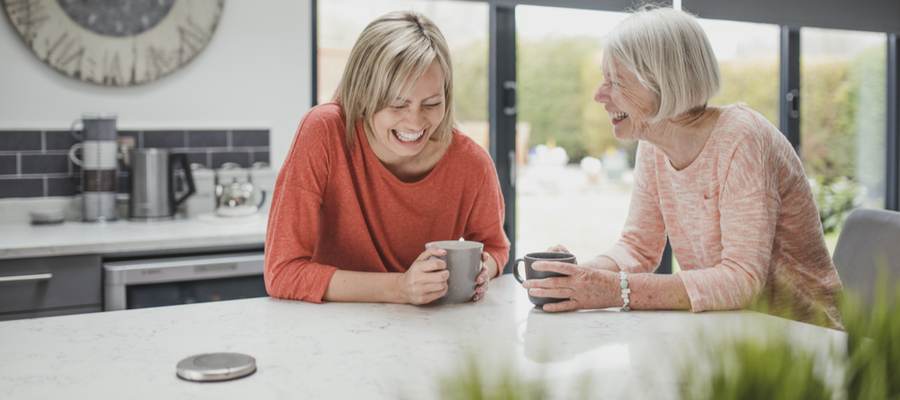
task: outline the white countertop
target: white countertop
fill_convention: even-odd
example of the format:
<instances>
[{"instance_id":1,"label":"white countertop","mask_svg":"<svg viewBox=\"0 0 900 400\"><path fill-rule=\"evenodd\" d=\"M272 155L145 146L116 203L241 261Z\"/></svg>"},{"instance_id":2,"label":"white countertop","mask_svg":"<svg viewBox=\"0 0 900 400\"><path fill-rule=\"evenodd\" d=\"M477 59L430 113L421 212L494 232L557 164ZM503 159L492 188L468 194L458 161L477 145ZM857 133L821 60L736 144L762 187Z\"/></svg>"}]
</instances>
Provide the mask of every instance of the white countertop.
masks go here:
<instances>
[{"instance_id":1,"label":"white countertop","mask_svg":"<svg viewBox=\"0 0 900 400\"><path fill-rule=\"evenodd\" d=\"M59 225L32 225L24 223L14 223L0 224L0 259L86 254L107 254L129 252L256 244L264 244L267 221L267 214L240 218L181 219L153 222L136 222L124 220L98 223L66 222Z\"/></svg>"},{"instance_id":2,"label":"white countertop","mask_svg":"<svg viewBox=\"0 0 900 400\"><path fill-rule=\"evenodd\" d=\"M612 309L550 315L532 307L520 285L508 274L494 281L484 300L474 303L433 307L386 304L338 303L316 304L265 298L0 322L0 399L92 398L169 399L243 398L248 399L323 399L392 398L425 399L439 397L439 380L461 367L465 354L475 354L485 369L498 372L497 365L513 366L521 377L542 376L551 381L551 397L571 395L574 381L587 372L595 389L593 398L675 398L676 388L674 372L675 354L701 342L695 332L702 326L714 337L730 332L753 333L767 326L784 333L796 343L817 348L847 340L843 333L748 311L692 313L688 312L622 312ZM258 372L238 380L213 383L199 383L182 380L175 375L176 364L183 358L206 352L238 352L256 357Z\"/></svg>"}]
</instances>

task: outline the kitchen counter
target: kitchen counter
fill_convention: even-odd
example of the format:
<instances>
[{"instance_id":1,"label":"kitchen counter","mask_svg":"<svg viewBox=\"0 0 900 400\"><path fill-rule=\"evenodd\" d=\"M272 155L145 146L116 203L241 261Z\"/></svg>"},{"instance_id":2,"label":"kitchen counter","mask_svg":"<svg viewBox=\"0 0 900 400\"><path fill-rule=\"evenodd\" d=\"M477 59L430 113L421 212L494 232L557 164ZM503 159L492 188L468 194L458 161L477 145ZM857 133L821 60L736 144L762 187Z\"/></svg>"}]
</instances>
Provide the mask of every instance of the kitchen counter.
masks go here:
<instances>
[{"instance_id":1,"label":"kitchen counter","mask_svg":"<svg viewBox=\"0 0 900 400\"><path fill-rule=\"evenodd\" d=\"M256 215L236 218L182 219L153 222L136 222L124 220L98 223L66 222L59 225L32 225L24 223L10 223L0 225L0 259L55 256L82 254L108 254L149 251L262 244L265 240L267 215Z\"/></svg>"},{"instance_id":2,"label":"kitchen counter","mask_svg":"<svg viewBox=\"0 0 900 400\"><path fill-rule=\"evenodd\" d=\"M675 372L679 354L691 354L689 349L721 336L760 332L764 327L785 335L794 343L822 352L847 340L844 333L748 311L692 313L688 312L620 312L616 309L550 314L532 307L520 285L508 274L493 281L485 298L480 302L436 307L387 304L338 303L319 304L262 298L15 321L0 323L0 399L95 398L165 399L188 398L338 399L361 398L394 398L423 399L439 397L440 380L462 367L466 355L475 355L489 385L499 384L498 372L514 369L519 378L540 377L550 382L551 397L569 397L577 380L587 373L595 390L590 398L674 398L677 390ZM258 371L238 380L213 383L186 382L175 375L176 364L185 357L206 352L240 352L256 357ZM696 332L702 328L707 334L701 342Z\"/></svg>"}]
</instances>

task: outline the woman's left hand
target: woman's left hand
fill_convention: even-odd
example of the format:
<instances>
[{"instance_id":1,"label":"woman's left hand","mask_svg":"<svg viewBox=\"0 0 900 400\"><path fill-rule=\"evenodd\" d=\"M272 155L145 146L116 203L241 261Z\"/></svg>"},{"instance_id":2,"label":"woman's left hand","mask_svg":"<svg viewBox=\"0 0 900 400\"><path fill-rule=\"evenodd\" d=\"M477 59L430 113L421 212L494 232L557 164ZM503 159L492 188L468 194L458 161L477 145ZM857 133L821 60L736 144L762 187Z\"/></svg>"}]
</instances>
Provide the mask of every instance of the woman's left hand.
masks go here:
<instances>
[{"instance_id":1,"label":"woman's left hand","mask_svg":"<svg viewBox=\"0 0 900 400\"><path fill-rule=\"evenodd\" d=\"M613 289L613 284L617 284L618 274L609 271L599 270L574 264L546 261L532 263L533 270L558 272L569 276L527 280L521 285L529 290L529 294L536 297L564 298L569 300L556 303L548 303L543 306L544 311L553 312L583 309L595 309L616 306L615 299L621 295Z\"/></svg>"},{"instance_id":2,"label":"woman's left hand","mask_svg":"<svg viewBox=\"0 0 900 400\"><path fill-rule=\"evenodd\" d=\"M479 274L476 279L476 294L473 296L472 301L477 301L484 297L484 296L487 291L489 283L491 276L490 270L486 264L490 259L490 255L486 252L482 252L482 259L481 270Z\"/></svg>"}]
</instances>

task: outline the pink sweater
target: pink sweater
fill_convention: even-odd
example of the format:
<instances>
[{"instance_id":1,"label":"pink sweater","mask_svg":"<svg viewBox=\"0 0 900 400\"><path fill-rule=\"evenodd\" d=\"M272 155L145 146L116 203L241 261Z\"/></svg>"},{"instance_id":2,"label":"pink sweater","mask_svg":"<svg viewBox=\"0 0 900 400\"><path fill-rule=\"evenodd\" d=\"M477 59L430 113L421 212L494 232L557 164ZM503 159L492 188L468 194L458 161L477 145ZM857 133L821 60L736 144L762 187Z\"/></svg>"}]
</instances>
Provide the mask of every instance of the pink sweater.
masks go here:
<instances>
[{"instance_id":1,"label":"pink sweater","mask_svg":"<svg viewBox=\"0 0 900 400\"><path fill-rule=\"evenodd\" d=\"M623 271L650 272L658 265L668 234L693 311L740 309L750 306L757 300L764 301L773 313L838 329L842 328L836 301L843 287L827 250L817 208L800 160L787 140L769 121L743 103L725 107L697 160L680 171L673 168L665 155L650 143L641 142L638 150L633 196L622 238L606 255L613 259Z\"/></svg>"},{"instance_id":2,"label":"pink sweater","mask_svg":"<svg viewBox=\"0 0 900 400\"><path fill-rule=\"evenodd\" d=\"M371 149L365 134L356 134L353 149L348 148L341 108L335 102L314 107L301 122L288 155L277 179L272 201L266 240L264 276L268 293L274 297L321 302L335 270L378 272L405 272L430 241L464 239L481 242L501 268L508 261L510 244L503 230L504 204L497 174L490 156L471 139L454 130L451 145L433 170L418 182L406 183L399 180L384 166Z\"/></svg>"}]
</instances>

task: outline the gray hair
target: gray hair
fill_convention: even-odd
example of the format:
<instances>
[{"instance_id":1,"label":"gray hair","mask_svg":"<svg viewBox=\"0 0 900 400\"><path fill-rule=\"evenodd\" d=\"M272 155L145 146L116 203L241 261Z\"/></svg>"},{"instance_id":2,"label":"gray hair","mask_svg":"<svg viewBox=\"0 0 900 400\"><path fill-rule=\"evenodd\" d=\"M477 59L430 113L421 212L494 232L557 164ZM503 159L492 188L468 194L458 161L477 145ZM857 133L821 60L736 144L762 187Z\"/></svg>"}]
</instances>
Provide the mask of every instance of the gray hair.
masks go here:
<instances>
[{"instance_id":1,"label":"gray hair","mask_svg":"<svg viewBox=\"0 0 900 400\"><path fill-rule=\"evenodd\" d=\"M394 99L407 97L414 87L406 87L406 93L400 93L408 82L417 82L435 60L441 65L444 75L445 116L435 129L435 137L441 140L449 140L455 120L453 101L453 76L449 48L442 34L435 24L421 14L411 11L399 11L386 14L370 23L360 35L352 49L340 83L334 94L332 100L341 104L344 113L348 145L352 148L357 122L363 118L365 128L372 131L372 119L374 114L386 108Z\"/></svg>"},{"instance_id":2,"label":"gray hair","mask_svg":"<svg viewBox=\"0 0 900 400\"><path fill-rule=\"evenodd\" d=\"M721 82L718 64L708 38L694 17L682 11L650 5L640 8L614 28L605 38L604 55L610 57L635 74L643 86L655 95L656 113L649 118L649 122L657 122L705 107L709 99L719 91ZM616 71L606 71L612 75ZM608 63L614 69L614 63Z\"/></svg>"}]
</instances>

